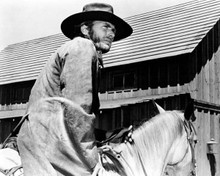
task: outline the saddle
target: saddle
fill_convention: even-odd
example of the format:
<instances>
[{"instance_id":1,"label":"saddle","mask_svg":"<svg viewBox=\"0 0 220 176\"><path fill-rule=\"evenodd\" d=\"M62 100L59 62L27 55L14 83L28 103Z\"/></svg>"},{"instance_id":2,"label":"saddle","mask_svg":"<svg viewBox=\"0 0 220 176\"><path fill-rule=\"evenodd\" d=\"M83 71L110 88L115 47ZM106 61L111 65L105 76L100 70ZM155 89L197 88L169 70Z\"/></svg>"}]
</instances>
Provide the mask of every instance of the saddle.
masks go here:
<instances>
[{"instance_id":1,"label":"saddle","mask_svg":"<svg viewBox=\"0 0 220 176\"><path fill-rule=\"evenodd\" d=\"M105 145L109 143L121 143L125 141L129 136L127 135L133 130L132 128L134 127L130 126L129 128L122 128L116 129L113 131L112 132L108 132L109 133L107 138L106 138L102 140L101 140L97 138L96 137L97 141L97 146L99 147ZM104 136L103 133L105 133L105 136L107 132L105 131L101 130L102 132L102 136ZM99 131L99 137L100 135L100 129ZM95 133L97 133L96 131Z\"/></svg>"}]
</instances>

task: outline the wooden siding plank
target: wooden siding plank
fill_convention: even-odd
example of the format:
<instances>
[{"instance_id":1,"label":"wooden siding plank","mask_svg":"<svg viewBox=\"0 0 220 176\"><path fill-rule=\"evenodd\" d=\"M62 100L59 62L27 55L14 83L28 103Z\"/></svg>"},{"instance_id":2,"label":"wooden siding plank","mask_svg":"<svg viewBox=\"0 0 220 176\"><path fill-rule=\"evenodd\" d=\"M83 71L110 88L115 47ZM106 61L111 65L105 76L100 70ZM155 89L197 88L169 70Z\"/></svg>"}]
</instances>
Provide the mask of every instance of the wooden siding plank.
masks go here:
<instances>
[{"instance_id":1,"label":"wooden siding plank","mask_svg":"<svg viewBox=\"0 0 220 176\"><path fill-rule=\"evenodd\" d=\"M216 78L215 76L215 86L216 84L215 91L215 98L216 96L215 102L218 104L220 104L220 58L219 60L220 56L220 45L218 51L219 52L214 53L214 59L213 57L215 64L214 62L215 67L214 65L215 74Z\"/></svg>"},{"instance_id":2,"label":"wooden siding plank","mask_svg":"<svg viewBox=\"0 0 220 176\"><path fill-rule=\"evenodd\" d=\"M196 146L196 147L197 165L201 167L197 170L197 175L208 175L206 176L211 175L210 173L209 164L207 158L207 149L205 144L208 142L209 138L209 136L210 126L206 124L210 124L209 119L209 115L203 111L198 111L194 114L196 114L197 120L196 126L197 132L198 142Z\"/></svg>"},{"instance_id":3,"label":"wooden siding plank","mask_svg":"<svg viewBox=\"0 0 220 176\"><path fill-rule=\"evenodd\" d=\"M215 73L216 73L214 62L215 62L214 56L213 52L214 54L214 40L215 42L214 35L214 30L212 30L212 31L209 36L211 36L208 39L208 46L209 44L208 51L208 57L210 58L209 63L209 86L210 96L209 98L210 102L214 103L216 102L215 91L216 81L215 83L216 77L215 79L216 75Z\"/></svg>"}]
</instances>

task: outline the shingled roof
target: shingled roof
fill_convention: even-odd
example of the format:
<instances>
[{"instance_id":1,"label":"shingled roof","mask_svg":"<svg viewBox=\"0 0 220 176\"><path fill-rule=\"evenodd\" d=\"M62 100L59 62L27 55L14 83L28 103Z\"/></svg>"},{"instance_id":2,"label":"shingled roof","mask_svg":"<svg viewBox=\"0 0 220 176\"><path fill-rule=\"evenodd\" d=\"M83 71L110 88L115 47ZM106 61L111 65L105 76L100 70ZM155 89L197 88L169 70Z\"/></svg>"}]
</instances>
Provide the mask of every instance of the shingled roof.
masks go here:
<instances>
[{"instance_id":1,"label":"shingled roof","mask_svg":"<svg viewBox=\"0 0 220 176\"><path fill-rule=\"evenodd\" d=\"M126 39L114 43L110 52L103 56L105 67L110 67L156 59L160 59L173 56L189 53L191 53L207 34L214 26L220 18L220 0L194 0L189 2L166 8L137 15L126 18L125 19L133 28L134 31L132 35ZM30 80L34 80L37 76L51 54L68 39L62 34L58 34L10 45L0 52L0 85L5 84Z\"/></svg>"}]
</instances>

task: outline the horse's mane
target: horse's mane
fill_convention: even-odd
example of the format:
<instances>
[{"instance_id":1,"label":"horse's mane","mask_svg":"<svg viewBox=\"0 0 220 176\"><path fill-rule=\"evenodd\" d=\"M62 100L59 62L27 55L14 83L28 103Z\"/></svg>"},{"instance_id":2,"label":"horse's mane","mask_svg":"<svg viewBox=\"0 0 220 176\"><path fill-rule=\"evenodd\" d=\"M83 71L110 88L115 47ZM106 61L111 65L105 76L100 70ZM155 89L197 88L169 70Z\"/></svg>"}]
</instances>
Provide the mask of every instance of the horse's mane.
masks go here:
<instances>
[{"instance_id":1,"label":"horse's mane","mask_svg":"<svg viewBox=\"0 0 220 176\"><path fill-rule=\"evenodd\" d=\"M183 129L183 122L184 118L183 114L179 111L167 111L165 112L157 115L148 121L147 121L141 125L134 131L133 136L136 145L139 145L140 150L144 149L144 151L148 151L157 150L154 152L159 152L165 144L170 143L179 135L182 135Z\"/></svg>"},{"instance_id":2,"label":"horse's mane","mask_svg":"<svg viewBox=\"0 0 220 176\"><path fill-rule=\"evenodd\" d=\"M140 138L146 139L148 140L143 140L148 143L148 144L150 148L153 147L155 148L157 146L150 146L153 143L157 143L159 142L161 146L161 140L162 142L164 137L171 139L169 140L171 140L177 137L177 135L181 135L182 133L183 114L181 112L177 111L166 111L165 113L159 114L148 121L147 121L138 127L136 131L135 129L133 136L136 141L140 140L143 141ZM160 148L162 147L160 146L159 146Z\"/></svg>"}]
</instances>

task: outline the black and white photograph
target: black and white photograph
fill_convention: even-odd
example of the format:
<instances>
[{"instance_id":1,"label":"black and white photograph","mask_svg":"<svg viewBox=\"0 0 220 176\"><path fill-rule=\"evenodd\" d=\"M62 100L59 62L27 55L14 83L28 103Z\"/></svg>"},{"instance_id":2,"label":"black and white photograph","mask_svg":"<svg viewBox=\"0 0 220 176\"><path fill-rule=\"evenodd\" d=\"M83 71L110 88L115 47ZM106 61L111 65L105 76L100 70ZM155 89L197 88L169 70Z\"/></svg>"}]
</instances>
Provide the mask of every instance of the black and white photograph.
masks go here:
<instances>
[{"instance_id":1,"label":"black and white photograph","mask_svg":"<svg viewBox=\"0 0 220 176\"><path fill-rule=\"evenodd\" d=\"M1 0L0 5L0 176L220 176L220 0L78 0Z\"/></svg>"}]
</instances>

